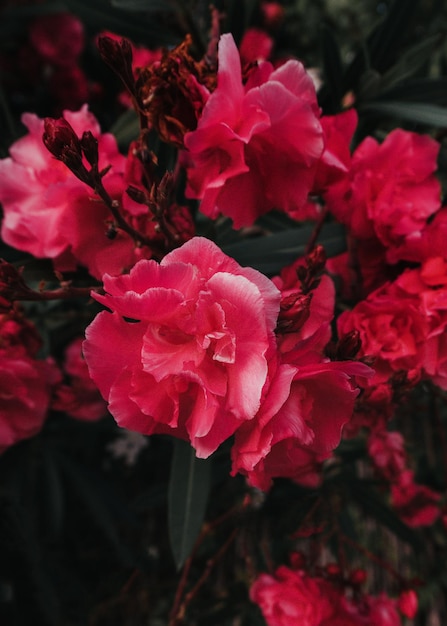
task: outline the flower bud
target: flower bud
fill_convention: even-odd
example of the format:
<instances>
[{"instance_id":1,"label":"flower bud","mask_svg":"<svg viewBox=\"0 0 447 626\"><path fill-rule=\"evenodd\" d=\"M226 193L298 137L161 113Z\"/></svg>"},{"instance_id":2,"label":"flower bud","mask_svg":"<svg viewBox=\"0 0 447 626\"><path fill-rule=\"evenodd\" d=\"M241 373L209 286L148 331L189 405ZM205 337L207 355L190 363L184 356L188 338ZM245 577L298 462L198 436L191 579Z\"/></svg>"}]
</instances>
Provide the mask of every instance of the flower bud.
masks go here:
<instances>
[{"instance_id":1,"label":"flower bud","mask_svg":"<svg viewBox=\"0 0 447 626\"><path fill-rule=\"evenodd\" d=\"M44 145L56 158L64 163L82 182L89 183L90 178L89 174L82 161L82 152L81 143L79 139L68 121L63 118L56 119L50 118L45 118L44 123L44 132L42 137Z\"/></svg>"},{"instance_id":2,"label":"flower bud","mask_svg":"<svg viewBox=\"0 0 447 626\"><path fill-rule=\"evenodd\" d=\"M410 619L414 618L417 612L418 606L418 600L416 592L411 589L409 589L402 592L399 597L398 602L398 607L401 613L405 616Z\"/></svg>"}]
</instances>

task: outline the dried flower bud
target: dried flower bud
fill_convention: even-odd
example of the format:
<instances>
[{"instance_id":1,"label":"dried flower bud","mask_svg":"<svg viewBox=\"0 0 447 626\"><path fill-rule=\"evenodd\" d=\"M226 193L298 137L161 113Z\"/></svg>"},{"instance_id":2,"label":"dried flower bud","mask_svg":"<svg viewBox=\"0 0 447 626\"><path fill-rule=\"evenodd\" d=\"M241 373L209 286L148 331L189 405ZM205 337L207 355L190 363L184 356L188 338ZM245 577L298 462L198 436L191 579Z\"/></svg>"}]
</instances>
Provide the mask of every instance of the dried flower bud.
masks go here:
<instances>
[{"instance_id":1,"label":"dried flower bud","mask_svg":"<svg viewBox=\"0 0 447 626\"><path fill-rule=\"evenodd\" d=\"M83 134L80 142L83 154L88 162L92 167L97 167L99 158L98 151L98 141L93 135L90 131L85 131Z\"/></svg>"},{"instance_id":2,"label":"dried flower bud","mask_svg":"<svg viewBox=\"0 0 447 626\"><path fill-rule=\"evenodd\" d=\"M324 249L321 245L318 245L307 255L305 265L302 265L297 268L297 277L300 282L303 293L307 293L317 288L320 282L322 273L324 269L326 261L326 255Z\"/></svg>"},{"instance_id":3,"label":"dried flower bud","mask_svg":"<svg viewBox=\"0 0 447 626\"><path fill-rule=\"evenodd\" d=\"M78 138L69 122L63 118L56 119L50 118L45 118L44 123L45 130L43 136L43 142L46 147L57 159L61 160L64 153L68 150L74 154L78 154L81 159L81 145Z\"/></svg>"},{"instance_id":4,"label":"dried flower bud","mask_svg":"<svg viewBox=\"0 0 447 626\"><path fill-rule=\"evenodd\" d=\"M28 294L30 290L22 278L21 271L19 271L11 264L0 258L0 309L7 310L11 308L14 301L22 299Z\"/></svg>"},{"instance_id":5,"label":"dried flower bud","mask_svg":"<svg viewBox=\"0 0 447 626\"><path fill-rule=\"evenodd\" d=\"M131 43L127 39L123 38L118 41L107 36L98 36L98 49L101 56L105 63L115 72L131 95L135 97L136 92L135 87L135 82L133 74L132 65L133 56Z\"/></svg>"},{"instance_id":6,"label":"dried flower bud","mask_svg":"<svg viewBox=\"0 0 447 626\"><path fill-rule=\"evenodd\" d=\"M88 184L90 180L89 174L82 161L82 152L81 143L79 139L68 121L63 118L56 119L50 118L45 118L44 123L43 143L46 147L57 159L61 161L82 181Z\"/></svg>"},{"instance_id":7,"label":"dried flower bud","mask_svg":"<svg viewBox=\"0 0 447 626\"><path fill-rule=\"evenodd\" d=\"M359 331L354 330L341 337L336 347L335 353L335 360L347 360L354 359L358 353L361 347L361 340Z\"/></svg>"},{"instance_id":8,"label":"dried flower bud","mask_svg":"<svg viewBox=\"0 0 447 626\"><path fill-rule=\"evenodd\" d=\"M147 199L146 195L143 191L132 185L130 185L126 188L126 192L129 197L134 201L140 204L145 204L147 203Z\"/></svg>"}]
</instances>

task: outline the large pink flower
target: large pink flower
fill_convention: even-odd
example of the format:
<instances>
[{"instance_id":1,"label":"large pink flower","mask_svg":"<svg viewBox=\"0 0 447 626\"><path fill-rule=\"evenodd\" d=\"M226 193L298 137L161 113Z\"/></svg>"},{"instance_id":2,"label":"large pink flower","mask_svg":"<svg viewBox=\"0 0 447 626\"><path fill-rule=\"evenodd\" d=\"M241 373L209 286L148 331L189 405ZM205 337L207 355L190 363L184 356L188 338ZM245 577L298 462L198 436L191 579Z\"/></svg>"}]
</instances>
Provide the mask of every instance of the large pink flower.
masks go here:
<instances>
[{"instance_id":1,"label":"large pink flower","mask_svg":"<svg viewBox=\"0 0 447 626\"><path fill-rule=\"evenodd\" d=\"M419 268L404 271L395 281L386 284L369 295L367 299L356 305L353 310L344 312L338 319L338 329L340 335L356 330L360 333L361 343L361 354L375 357L374 366L376 374L370 382L374 385L386 382L393 374L403 371L410 373L415 383L420 375L430 378L443 389L447 389L447 343L445 339L447 324L447 262L440 257L431 257Z\"/></svg>"},{"instance_id":2,"label":"large pink flower","mask_svg":"<svg viewBox=\"0 0 447 626\"><path fill-rule=\"evenodd\" d=\"M131 266L141 257L141 251L136 250L134 240L121 230L113 240L107 237L107 226L111 221L110 211L88 186L79 180L64 164L53 157L41 141L45 122L33 114L24 114L23 122L30 132L11 146L10 157L0 161L0 199L4 212L1 234L7 244L36 256L54 259L57 270L74 269L77 262L87 267L93 276L100 278L104 272L118 273ZM104 176L104 186L113 198L123 202L134 211L147 212L146 206L132 204L128 197L123 195L125 188L124 174L126 159L119 153L115 139L111 134L101 134L98 122L85 106L77 112L65 111L64 116L79 137L88 129L99 141L99 169L111 166L111 171Z\"/></svg>"},{"instance_id":3,"label":"large pink flower","mask_svg":"<svg viewBox=\"0 0 447 626\"><path fill-rule=\"evenodd\" d=\"M117 277L104 276L105 296L94 296L112 311L100 313L87 329L84 352L91 376L108 402L110 411L120 425L144 433L167 433L189 440L201 458L208 456L244 422L253 419L260 407L262 391L267 379L269 358L275 349L274 331L278 317L280 295L273 283L264 276L251 268L243 268L227 256L213 243L203 238L194 238L165 257L160 264L147 260L139 261L128 275Z\"/></svg>"},{"instance_id":4,"label":"large pink flower","mask_svg":"<svg viewBox=\"0 0 447 626\"><path fill-rule=\"evenodd\" d=\"M253 72L245 86L242 81L240 57L232 36L226 33L220 39L218 56L219 62L217 87L206 103L196 129L185 136L188 182L187 193L190 197L201 199L201 211L214 219L220 212L232 218L235 228L251 224L261 215L274 208L292 213L304 205L313 182L318 160L323 152L324 144L315 91L312 80L299 61L291 60L276 70L267 62L263 63Z\"/></svg>"},{"instance_id":5,"label":"large pink flower","mask_svg":"<svg viewBox=\"0 0 447 626\"><path fill-rule=\"evenodd\" d=\"M367 137L359 146L353 155L349 173L342 181L331 186L325 196L329 207L337 218L348 226L353 236L362 240L374 239L379 241L386 250L387 261L392 264L405 257L401 255L401 248L420 234L425 227L427 219L439 210L441 201L441 191L440 184L434 174L437 167L438 143L428 136L421 135L400 129L396 129L389 134L381 145L373 137Z\"/></svg>"},{"instance_id":6,"label":"large pink flower","mask_svg":"<svg viewBox=\"0 0 447 626\"><path fill-rule=\"evenodd\" d=\"M319 482L319 469L323 461L329 457L340 441L343 426L351 417L358 391L354 381L354 376L369 376L370 370L364 364L349 362L323 362L305 363L309 354L305 354L302 365L281 364L272 381L267 395L255 420L246 423L236 433L236 439L232 450L233 474L237 472L244 474L252 485L264 490L270 487L273 477L289 477L302 485L316 486Z\"/></svg>"}]
</instances>

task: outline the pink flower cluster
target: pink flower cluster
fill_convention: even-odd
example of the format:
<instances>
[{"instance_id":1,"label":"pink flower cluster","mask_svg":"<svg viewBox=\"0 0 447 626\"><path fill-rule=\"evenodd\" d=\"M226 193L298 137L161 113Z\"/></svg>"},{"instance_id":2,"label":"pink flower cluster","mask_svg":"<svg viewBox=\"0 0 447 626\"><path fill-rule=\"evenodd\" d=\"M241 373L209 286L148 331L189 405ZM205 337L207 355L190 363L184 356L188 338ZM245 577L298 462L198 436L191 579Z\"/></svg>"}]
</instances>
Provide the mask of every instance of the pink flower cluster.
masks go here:
<instances>
[{"instance_id":1,"label":"pink flower cluster","mask_svg":"<svg viewBox=\"0 0 447 626\"><path fill-rule=\"evenodd\" d=\"M261 574L251 587L250 594L251 600L259 606L266 622L267 626L289 626L294 623L303 626L401 626L402 622L397 608L399 603L383 594L376 596L356 594L355 598L350 598L346 595L344 587L322 576L312 576L303 570L295 570L281 565L273 575ZM410 602L404 597L404 609L408 612ZM411 616L414 617L414 609Z\"/></svg>"},{"instance_id":2,"label":"pink flower cluster","mask_svg":"<svg viewBox=\"0 0 447 626\"><path fill-rule=\"evenodd\" d=\"M127 232L114 226L113 216L106 205L85 182L81 180L63 163L55 159L43 144L44 121L33 114L25 114L22 121L30 132L11 146L9 158L0 160L0 199L4 213L1 229L2 238L7 244L41 258L52 258L57 271L73 271L78 263L85 266L94 277L100 279L105 272L118 274L133 266L138 259L152 256L152 250L146 246L139 246ZM113 201L117 203L126 221L156 243L160 238L147 206L131 199L126 191L130 184L137 189L141 188L142 174L141 165L133 154L133 144L128 159L119 153L114 136L108 133L102 134L95 118L84 105L78 112L64 111L64 120L79 138L88 130L98 142L99 163L97 168L106 172L102 179L105 188ZM189 214L174 206L173 222L178 221L186 239L193 228ZM58 129L57 122L51 121L55 133ZM67 129L59 123L62 132Z\"/></svg>"},{"instance_id":3,"label":"pink flower cluster","mask_svg":"<svg viewBox=\"0 0 447 626\"><path fill-rule=\"evenodd\" d=\"M40 348L40 340L34 326L17 315L12 313L0 315L0 452L20 441L31 437L40 431L45 420L51 401L52 390L60 379L60 373L54 362L50 359L38 359L37 354Z\"/></svg>"},{"instance_id":4,"label":"pink flower cluster","mask_svg":"<svg viewBox=\"0 0 447 626\"><path fill-rule=\"evenodd\" d=\"M368 375L370 369L360 363L329 361L321 352L327 341L332 308L328 304L313 318L284 336L276 334L282 298L290 300L290 288L281 292L269 279L253 269L241 267L207 239L195 238L164 257L160 264L147 259L138 262L127 276L104 276L105 295L93 295L112 312L101 312L87 329L84 352L91 376L109 404L109 409L120 425L146 434L167 433L190 441L199 457L207 457L234 433L233 472L246 473L251 483L266 489L274 476L287 476L305 482L315 482L315 465L328 457L339 442L343 425L349 418L358 392L353 377ZM334 292L327 276L317 288L316 303ZM297 285L294 298L297 302L301 295Z\"/></svg>"},{"instance_id":5,"label":"pink flower cluster","mask_svg":"<svg viewBox=\"0 0 447 626\"><path fill-rule=\"evenodd\" d=\"M356 329L360 333L361 345L361 354L373 357L375 374L369 383L374 387L388 383L392 376L403 371L413 380L428 378L443 389L447 389L447 346L446 342L447 316L447 263L442 257L432 257L415 269L407 269L392 282L387 283L369 295L366 299L361 301L350 311L344 312L338 319L338 329L340 336Z\"/></svg>"},{"instance_id":6,"label":"pink flower cluster","mask_svg":"<svg viewBox=\"0 0 447 626\"><path fill-rule=\"evenodd\" d=\"M200 210L213 219L221 213L232 218L235 228L252 224L256 218L274 208L294 214L304 206L313 184L318 162L324 150L323 130L319 120L320 114L312 80L299 61L291 60L275 70L269 62L261 63L250 75L247 82L243 85L239 53L231 35L227 34L221 37L218 52L219 64L216 87L206 103L196 129L185 136L184 141L187 150L185 157L188 180L186 193L192 198L201 198Z\"/></svg>"}]
</instances>

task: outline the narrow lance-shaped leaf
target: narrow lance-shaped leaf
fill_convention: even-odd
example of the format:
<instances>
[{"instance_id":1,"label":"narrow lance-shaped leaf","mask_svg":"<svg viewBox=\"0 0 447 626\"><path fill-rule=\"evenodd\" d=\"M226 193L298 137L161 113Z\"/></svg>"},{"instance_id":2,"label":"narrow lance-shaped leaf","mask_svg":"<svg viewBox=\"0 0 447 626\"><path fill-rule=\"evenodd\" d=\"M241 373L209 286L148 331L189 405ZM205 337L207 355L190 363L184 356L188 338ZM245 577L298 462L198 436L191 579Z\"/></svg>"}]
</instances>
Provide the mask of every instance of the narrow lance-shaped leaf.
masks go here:
<instances>
[{"instance_id":1,"label":"narrow lance-shaped leaf","mask_svg":"<svg viewBox=\"0 0 447 626\"><path fill-rule=\"evenodd\" d=\"M384 101L377 101L364 105L359 108L361 112L366 113L386 115L400 119L414 122L434 127L447 127L447 108L436 105L412 102Z\"/></svg>"},{"instance_id":2,"label":"narrow lance-shaped leaf","mask_svg":"<svg viewBox=\"0 0 447 626\"><path fill-rule=\"evenodd\" d=\"M174 453L172 462L168 498L168 517L170 541L176 565L180 569L189 555L202 526L206 508L210 484L210 477L211 461L197 459L194 449L190 447L188 443L177 439L174 444Z\"/></svg>"}]
</instances>

